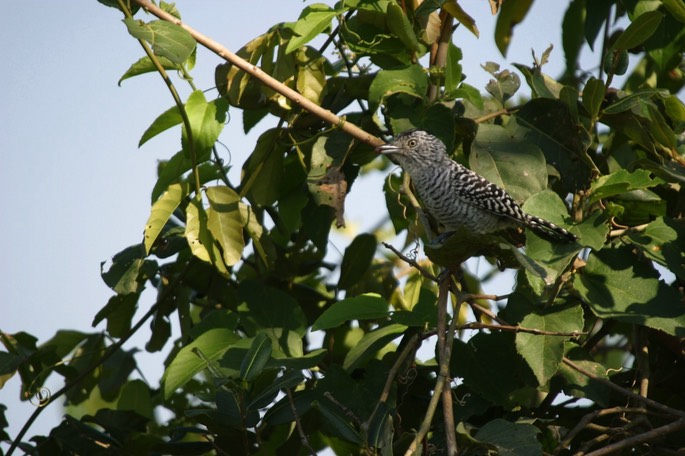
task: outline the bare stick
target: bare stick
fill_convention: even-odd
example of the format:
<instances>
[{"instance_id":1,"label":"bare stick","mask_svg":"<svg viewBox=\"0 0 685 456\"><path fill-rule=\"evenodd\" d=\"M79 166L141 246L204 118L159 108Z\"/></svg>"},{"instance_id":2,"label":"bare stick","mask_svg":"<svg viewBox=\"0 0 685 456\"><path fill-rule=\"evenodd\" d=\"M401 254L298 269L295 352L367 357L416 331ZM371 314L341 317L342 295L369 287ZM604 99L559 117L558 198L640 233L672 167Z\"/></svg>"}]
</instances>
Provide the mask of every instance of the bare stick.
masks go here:
<instances>
[{"instance_id":1,"label":"bare stick","mask_svg":"<svg viewBox=\"0 0 685 456\"><path fill-rule=\"evenodd\" d=\"M392 384L397 373L409 354L413 352L416 348L416 345L419 340L418 334L414 334L410 339L407 344L399 355L392 367L388 373L384 387L378 402L374 410L370 416L362 426L363 428L367 428L375 416L380 405L387 401Z\"/></svg>"},{"instance_id":2,"label":"bare stick","mask_svg":"<svg viewBox=\"0 0 685 456\"><path fill-rule=\"evenodd\" d=\"M450 331L446 331L446 323L448 316L447 308L449 299L450 284L452 280L451 274L445 276L439 286L438 309L438 348L440 373L444 380L445 384L442 394L443 415L446 435L447 453L450 456L457 456L456 430L454 424L454 420L452 402L452 392L450 387L451 377L449 369L449 365L455 325L457 319L456 310L451 321L450 327Z\"/></svg>"},{"instance_id":3,"label":"bare stick","mask_svg":"<svg viewBox=\"0 0 685 456\"><path fill-rule=\"evenodd\" d=\"M297 412L292 394L290 388L284 388L287 395L290 406L302 445L307 448L312 456L316 456L316 452L311 446L305 433L303 429L299 418Z\"/></svg>"},{"instance_id":4,"label":"bare stick","mask_svg":"<svg viewBox=\"0 0 685 456\"><path fill-rule=\"evenodd\" d=\"M219 43L189 26L177 18L166 12L148 0L133 0L148 12L161 19L178 25L187 30L197 42L223 59L257 79L265 85L328 123L338 127L356 139L373 147L383 144L382 140L364 131L355 125L344 121L344 119L318 105L264 72L258 67L241 58Z\"/></svg>"},{"instance_id":5,"label":"bare stick","mask_svg":"<svg viewBox=\"0 0 685 456\"><path fill-rule=\"evenodd\" d=\"M458 327L458 329L486 329L503 331L519 333L519 332L528 333L536 335L544 335L566 337L577 338L588 333L579 331L567 332L559 332L540 330L532 328L528 328L517 325L495 325L476 322L471 323L467 323Z\"/></svg>"},{"instance_id":6,"label":"bare stick","mask_svg":"<svg viewBox=\"0 0 685 456\"><path fill-rule=\"evenodd\" d=\"M566 365L579 372L591 379L596 381L620 393L621 394L667 414L680 417L685 419L685 411L675 409L653 400L639 395L608 380L597 376L578 365L569 359L565 357L562 360Z\"/></svg>"},{"instance_id":7,"label":"bare stick","mask_svg":"<svg viewBox=\"0 0 685 456\"><path fill-rule=\"evenodd\" d=\"M634 448L636 445L662 437L670 433L685 429L685 418L682 418L669 424L632 437L628 438L606 446L598 450L586 454L585 456L602 456L617 452L626 449Z\"/></svg>"},{"instance_id":8,"label":"bare stick","mask_svg":"<svg viewBox=\"0 0 685 456\"><path fill-rule=\"evenodd\" d=\"M613 414L624 413L647 413L647 409L641 408L614 407L607 409L597 410L587 414L581 419L575 427L568 432L560 442L553 454L557 454L568 447L577 434L590 425L593 420L599 417Z\"/></svg>"},{"instance_id":9,"label":"bare stick","mask_svg":"<svg viewBox=\"0 0 685 456\"><path fill-rule=\"evenodd\" d=\"M382 242L383 245L394 253L402 260L413 267L417 269L421 274L423 276L435 282L438 281L437 277L432 274L420 265L414 260L404 255L392 245L386 242Z\"/></svg>"}]
</instances>

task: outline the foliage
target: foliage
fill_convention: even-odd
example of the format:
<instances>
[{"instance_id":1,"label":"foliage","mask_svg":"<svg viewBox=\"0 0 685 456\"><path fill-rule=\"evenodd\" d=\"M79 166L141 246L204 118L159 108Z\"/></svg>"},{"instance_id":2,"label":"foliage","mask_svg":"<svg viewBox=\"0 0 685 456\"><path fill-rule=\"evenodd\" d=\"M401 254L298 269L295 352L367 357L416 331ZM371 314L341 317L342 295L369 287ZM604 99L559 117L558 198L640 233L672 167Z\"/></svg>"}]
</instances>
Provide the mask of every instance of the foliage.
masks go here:
<instances>
[{"instance_id":1,"label":"foliage","mask_svg":"<svg viewBox=\"0 0 685 456\"><path fill-rule=\"evenodd\" d=\"M102 271L102 278L115 294L93 319L107 328L95 333L61 330L42 344L28 333L2 334L0 386L16 373L21 377L23 398L35 398L50 373L64 376L65 388L45 398L46 404L64 395L67 405L95 411L77 419L69 415L47 435L14 441L30 454L307 454L329 446L338 454L451 453L576 454L609 445L643 454L682 448L685 411L682 342L685 337L684 262L685 105L677 96L684 84L685 10L680 1L570 1L562 27L566 72L556 79L542 72L551 49L530 65L516 64L517 73L491 62L483 67L493 76L483 93L466 82L461 68L462 51L451 37L455 19L477 35L475 23L456 1L412 2L343 0L334 6L317 3L306 6L297 21L280 23L243 46L236 54L303 96L378 137L416 127L428 129L446 143L454 158L508 189L527 211L562 225L579 237L578 244L557 245L526 232L526 250L517 249L520 233L479 238L463 233L441 245L429 243L435 229L422 215L407 185L394 175L385 186L389 218L397 234L406 235L402 250L380 244L385 232L363 233L351 240L339 265L329 263L327 252L333 223L344 224L344 196L370 169L381 166L370 143L358 140L300 108L300 104L228 62L216 66L216 93L197 90L190 75L196 56L196 39L178 25L162 20L140 21L124 2L102 1L124 13L126 28L147 53L127 70L120 82L149 72L177 71L191 91L184 100L170 84L174 107L165 110L142 135L141 145L163 131L181 126L182 149L164 158L151 196L152 206L141 243L120 251ZM240 182L232 181L216 147L229 109L241 112L245 132L278 118L277 123L264 131L243 164ZM518 271L512 294L498 298L481 294L483 280L459 267L469 257L478 256ZM168 351L164 375L158 384L136 379L136 349L123 350L124 342L148 323L147 351ZM496 43L503 54L533 1L505 2L497 18ZM602 68L589 72L579 66L583 46L602 52ZM142 293L156 293L156 304L139 319L134 320ZM426 261L401 254L420 237L426 242ZM436 344L435 359L422 361L415 356L419 346ZM180 18L174 5L161 2L161 8ZM522 83L531 90L529 100L518 95ZM173 319L181 331L171 340ZM322 333L322 346L311 341ZM451 295L454 312L446 312Z\"/></svg>"}]
</instances>

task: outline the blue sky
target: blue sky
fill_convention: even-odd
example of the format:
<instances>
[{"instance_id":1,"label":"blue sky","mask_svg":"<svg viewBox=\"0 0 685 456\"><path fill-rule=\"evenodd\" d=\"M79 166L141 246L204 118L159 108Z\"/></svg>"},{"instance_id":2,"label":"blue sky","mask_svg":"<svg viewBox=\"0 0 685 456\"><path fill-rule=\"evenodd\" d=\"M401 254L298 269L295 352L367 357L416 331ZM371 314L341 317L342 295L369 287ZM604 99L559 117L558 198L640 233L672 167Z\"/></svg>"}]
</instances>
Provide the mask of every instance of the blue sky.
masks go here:
<instances>
[{"instance_id":1,"label":"blue sky","mask_svg":"<svg viewBox=\"0 0 685 456\"><path fill-rule=\"evenodd\" d=\"M26 1L5 2L0 20L0 42L5 52L0 78L0 158L1 217L0 278L0 330L9 333L25 331L45 341L62 327L92 333L91 320L112 294L100 278L100 264L125 247L140 242L150 207L149 194L154 184L157 160L167 158L181 148L178 131L167 132L138 150L137 141L151 122L174 103L159 76L152 74L130 79L117 87L118 78L143 54L140 46L126 31L119 12L93 0L64 2ZM537 1L529 16L517 30L506 60L492 45L494 21L486 1L466 0L459 3L477 19L482 38L477 41L462 27L455 34L456 44L464 49L464 69L470 84L482 89L489 76L478 66L489 59L510 67L511 62L531 63L531 47L539 56L551 42L557 43L546 71L555 76L554 68L562 68L563 54L559 44L564 3ZM306 3L294 0L196 1L180 0L177 5L187 23L235 51L277 22L295 20ZM349 221L371 226L380 220L363 220L365 214L382 214L382 180L356 183L345 210ZM220 139L230 147L232 160L239 165L248 156L259 132L244 137L240 112L231 109L231 119ZM13 438L34 408L27 402L19 402L19 378L12 378L0 392L0 403L5 404ZM200 49L197 67L192 73L199 88L213 87L213 69L220 61L215 55ZM62 411L57 403L44 412L27 436L46 432L60 421ZM156 381L161 370L161 357L141 357L151 366L149 381ZM256 130L275 126L275 119L267 119ZM62 385L58 378L48 384L53 391ZM125 349L144 342L143 337L130 341ZM187 97L188 87L178 83Z\"/></svg>"}]
</instances>

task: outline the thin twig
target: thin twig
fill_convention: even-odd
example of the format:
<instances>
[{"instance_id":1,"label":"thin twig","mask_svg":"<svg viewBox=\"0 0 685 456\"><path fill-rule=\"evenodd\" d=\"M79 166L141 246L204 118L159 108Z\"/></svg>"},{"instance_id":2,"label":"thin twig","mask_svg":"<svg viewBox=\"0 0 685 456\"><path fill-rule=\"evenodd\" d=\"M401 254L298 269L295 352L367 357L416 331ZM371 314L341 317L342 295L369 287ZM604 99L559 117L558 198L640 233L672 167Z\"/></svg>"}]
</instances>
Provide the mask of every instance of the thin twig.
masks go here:
<instances>
[{"instance_id":1,"label":"thin twig","mask_svg":"<svg viewBox=\"0 0 685 456\"><path fill-rule=\"evenodd\" d=\"M634 448L639 444L647 442L664 436L670 433L685 429L685 418L682 418L669 424L623 440L613 443L593 452L588 453L584 456L603 456L626 449Z\"/></svg>"},{"instance_id":2,"label":"thin twig","mask_svg":"<svg viewBox=\"0 0 685 456\"><path fill-rule=\"evenodd\" d=\"M446 435L447 453L450 456L454 456L457 454L456 431L454 420L452 402L452 392L449 386L451 382L451 376L449 368L454 330L458 317L456 309L447 332L446 324L448 316L447 308L449 300L449 295L450 285L452 278L451 274L447 274L442 280L439 286L438 307L438 359L441 376L445 379L445 386L442 392L442 399L444 426Z\"/></svg>"},{"instance_id":3,"label":"thin twig","mask_svg":"<svg viewBox=\"0 0 685 456\"><path fill-rule=\"evenodd\" d=\"M219 43L192 28L177 18L158 7L148 0L134 0L136 4L140 5L144 10L161 19L178 25L187 30L198 43L241 70L249 74L271 89L284 96L295 104L310 112L330 124L338 127L358 140L373 147L383 144L382 140L364 131L355 125L334 114L330 111L321 107L294 90L264 72L257 66L241 58Z\"/></svg>"},{"instance_id":4,"label":"thin twig","mask_svg":"<svg viewBox=\"0 0 685 456\"><path fill-rule=\"evenodd\" d=\"M594 420L599 417L621 413L647 413L647 409L641 408L614 407L607 409L597 410L587 414L582 418L574 428L569 431L559 443L553 454L557 454L568 447L576 436L579 433L584 429Z\"/></svg>"},{"instance_id":5,"label":"thin twig","mask_svg":"<svg viewBox=\"0 0 685 456\"><path fill-rule=\"evenodd\" d=\"M495 325L476 322L471 323L468 323L458 326L458 329L486 329L519 333L528 333L536 335L556 336L565 337L577 338L588 333L580 331L566 332L560 332L540 330L532 328L528 328L517 325Z\"/></svg>"},{"instance_id":6,"label":"thin twig","mask_svg":"<svg viewBox=\"0 0 685 456\"><path fill-rule=\"evenodd\" d=\"M302 445L307 448L312 456L316 456L316 452L311 446L301 424L295 405L293 397L290 388L284 388L287 395L290 406L298 432L300 439Z\"/></svg>"},{"instance_id":7,"label":"thin twig","mask_svg":"<svg viewBox=\"0 0 685 456\"><path fill-rule=\"evenodd\" d=\"M408 357L410 353L414 352L419 338L419 334L414 334L409 340L401 353L400 353L392 367L388 373L384 387L378 402L370 416L362 426L363 429L368 429L368 427L373 420L381 404L384 404L387 400L394 380L400 368Z\"/></svg>"},{"instance_id":8,"label":"thin twig","mask_svg":"<svg viewBox=\"0 0 685 456\"><path fill-rule=\"evenodd\" d=\"M432 281L436 282L438 281L437 277L429 272L414 260L404 255L392 245L386 242L382 242L383 246L387 248L397 255L399 258L411 266L415 268L425 277Z\"/></svg>"},{"instance_id":9,"label":"thin twig","mask_svg":"<svg viewBox=\"0 0 685 456\"><path fill-rule=\"evenodd\" d=\"M653 400L639 395L608 380L597 376L578 365L569 359L565 357L561 359L565 364L589 378L606 386L621 394L653 408L673 416L685 418L685 411L675 409Z\"/></svg>"},{"instance_id":10,"label":"thin twig","mask_svg":"<svg viewBox=\"0 0 685 456\"><path fill-rule=\"evenodd\" d=\"M108 347L100 358L84 371L56 392L43 404L34 411L26 422L13 441L7 452L6 456L11 456L23 437L34 422L46 407L79 383L119 350L143 325L150 317L154 315L160 305L173 295L172 293L185 276L189 268L189 262L184 268L164 290L163 294L158 299L156 303L152 305L146 314L142 316L138 322L118 341Z\"/></svg>"}]
</instances>

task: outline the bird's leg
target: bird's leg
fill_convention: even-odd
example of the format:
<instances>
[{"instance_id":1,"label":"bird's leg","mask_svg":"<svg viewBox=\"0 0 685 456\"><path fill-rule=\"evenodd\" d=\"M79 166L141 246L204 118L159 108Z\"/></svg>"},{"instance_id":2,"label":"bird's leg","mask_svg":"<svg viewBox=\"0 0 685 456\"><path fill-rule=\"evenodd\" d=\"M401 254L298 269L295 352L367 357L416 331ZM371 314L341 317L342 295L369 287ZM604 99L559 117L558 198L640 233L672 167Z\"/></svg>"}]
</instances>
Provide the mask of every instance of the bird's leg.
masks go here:
<instances>
[{"instance_id":1,"label":"bird's leg","mask_svg":"<svg viewBox=\"0 0 685 456\"><path fill-rule=\"evenodd\" d=\"M438 246L443 244L457 232L455 231L448 231L443 233L442 233L433 240L430 243L431 246Z\"/></svg>"}]
</instances>

